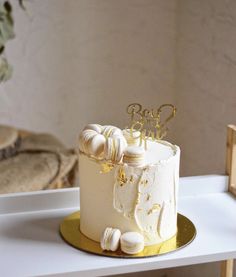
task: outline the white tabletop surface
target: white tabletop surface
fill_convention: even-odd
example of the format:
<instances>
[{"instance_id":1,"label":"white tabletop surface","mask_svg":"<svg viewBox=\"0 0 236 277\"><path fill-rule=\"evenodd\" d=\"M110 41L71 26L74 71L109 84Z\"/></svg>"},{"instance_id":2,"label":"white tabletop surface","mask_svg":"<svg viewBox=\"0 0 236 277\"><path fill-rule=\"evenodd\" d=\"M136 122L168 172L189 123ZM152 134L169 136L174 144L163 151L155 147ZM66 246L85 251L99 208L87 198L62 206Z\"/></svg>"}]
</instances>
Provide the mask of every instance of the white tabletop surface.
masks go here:
<instances>
[{"instance_id":1,"label":"white tabletop surface","mask_svg":"<svg viewBox=\"0 0 236 277\"><path fill-rule=\"evenodd\" d=\"M82 252L66 244L60 236L58 231L60 223L64 217L79 209L79 189L69 189L31 193L16 194L0 196L0 276L38 276L42 275L61 276L101 276L131 272L148 270L208 262L222 260L230 258L236 258L236 199L226 192L227 176L202 176L200 177L181 178L180 190L179 211L193 221L197 229L197 236L191 244L181 250L154 258L138 259L119 259L97 256Z\"/></svg>"}]
</instances>

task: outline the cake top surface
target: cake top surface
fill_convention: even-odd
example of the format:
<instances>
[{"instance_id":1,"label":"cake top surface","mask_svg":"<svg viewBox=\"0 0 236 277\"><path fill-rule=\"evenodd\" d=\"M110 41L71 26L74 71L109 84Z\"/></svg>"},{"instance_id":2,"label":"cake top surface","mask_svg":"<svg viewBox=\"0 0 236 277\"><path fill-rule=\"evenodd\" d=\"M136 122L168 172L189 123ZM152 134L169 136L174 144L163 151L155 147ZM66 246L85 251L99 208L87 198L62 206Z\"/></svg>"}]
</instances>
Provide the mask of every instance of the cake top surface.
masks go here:
<instances>
[{"instance_id":1,"label":"cake top surface","mask_svg":"<svg viewBox=\"0 0 236 277\"><path fill-rule=\"evenodd\" d=\"M147 164L153 164L157 163L161 161L166 161L168 160L175 155L178 149L178 147L166 141L161 140L159 141L153 141L150 139L148 139L147 142L147 149L145 155L146 160Z\"/></svg>"}]
</instances>

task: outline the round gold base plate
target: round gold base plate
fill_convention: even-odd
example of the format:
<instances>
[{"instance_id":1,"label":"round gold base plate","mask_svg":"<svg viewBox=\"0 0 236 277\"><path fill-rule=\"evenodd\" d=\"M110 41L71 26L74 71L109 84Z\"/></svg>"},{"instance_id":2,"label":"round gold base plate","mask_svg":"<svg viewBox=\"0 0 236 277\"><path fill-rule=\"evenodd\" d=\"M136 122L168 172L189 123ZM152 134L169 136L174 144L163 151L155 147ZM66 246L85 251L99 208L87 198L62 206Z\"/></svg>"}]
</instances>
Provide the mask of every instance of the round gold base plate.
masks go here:
<instances>
[{"instance_id":1,"label":"round gold base plate","mask_svg":"<svg viewBox=\"0 0 236 277\"><path fill-rule=\"evenodd\" d=\"M83 251L98 255L105 256L121 258L140 258L157 256L181 249L182 248L192 242L196 235L196 229L193 223L186 217L178 213L177 224L178 230L176 235L170 239L162 243L150 246L146 246L143 251L137 254L133 255L125 254L119 248L116 252L106 251L102 250L99 243L92 240L83 235L80 230L80 212L78 211L68 216L61 222L60 227L60 233L62 237L67 243L76 248Z\"/></svg>"}]
</instances>

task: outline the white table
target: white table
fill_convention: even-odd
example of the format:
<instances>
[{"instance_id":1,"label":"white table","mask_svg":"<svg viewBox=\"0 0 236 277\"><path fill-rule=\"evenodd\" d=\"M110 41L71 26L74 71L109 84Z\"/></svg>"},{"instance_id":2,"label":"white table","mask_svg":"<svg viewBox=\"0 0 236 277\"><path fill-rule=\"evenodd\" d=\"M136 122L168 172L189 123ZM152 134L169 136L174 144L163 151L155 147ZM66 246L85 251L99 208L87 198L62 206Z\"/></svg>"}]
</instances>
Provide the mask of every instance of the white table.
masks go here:
<instances>
[{"instance_id":1,"label":"white table","mask_svg":"<svg viewBox=\"0 0 236 277\"><path fill-rule=\"evenodd\" d=\"M33 276L37 275L64 276L100 276L157 269L223 260L236 258L236 199L227 192L228 176L208 175L206 176L180 178L180 185L179 212L191 219L197 228L197 235L194 241L186 247L178 251L157 257L144 259L118 259L97 256L82 252L70 246L63 241L58 232L60 221L67 215L79 209L79 188L29 193L12 194L0 196L0 276Z\"/></svg>"}]
</instances>

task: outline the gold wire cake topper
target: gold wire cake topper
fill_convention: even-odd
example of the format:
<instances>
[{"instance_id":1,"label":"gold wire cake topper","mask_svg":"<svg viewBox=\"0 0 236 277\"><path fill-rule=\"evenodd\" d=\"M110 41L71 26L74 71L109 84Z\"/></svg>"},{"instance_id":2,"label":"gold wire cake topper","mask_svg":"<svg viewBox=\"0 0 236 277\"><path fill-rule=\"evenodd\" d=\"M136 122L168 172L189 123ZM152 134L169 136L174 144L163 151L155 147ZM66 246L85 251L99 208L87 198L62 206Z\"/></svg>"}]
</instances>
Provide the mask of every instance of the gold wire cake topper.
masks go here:
<instances>
[{"instance_id":1,"label":"gold wire cake topper","mask_svg":"<svg viewBox=\"0 0 236 277\"><path fill-rule=\"evenodd\" d=\"M168 131L167 124L171 119L175 117L177 108L171 104L163 104L156 109L149 109L143 108L141 104L137 103L133 103L127 106L127 112L130 116L130 124L128 128L133 138L138 138L134 134L135 130L140 132L139 140L140 138L140 146L144 140L146 148L146 142L147 138L151 138L153 140L161 140L166 136ZM163 115L164 112L164 117Z\"/></svg>"}]
</instances>

